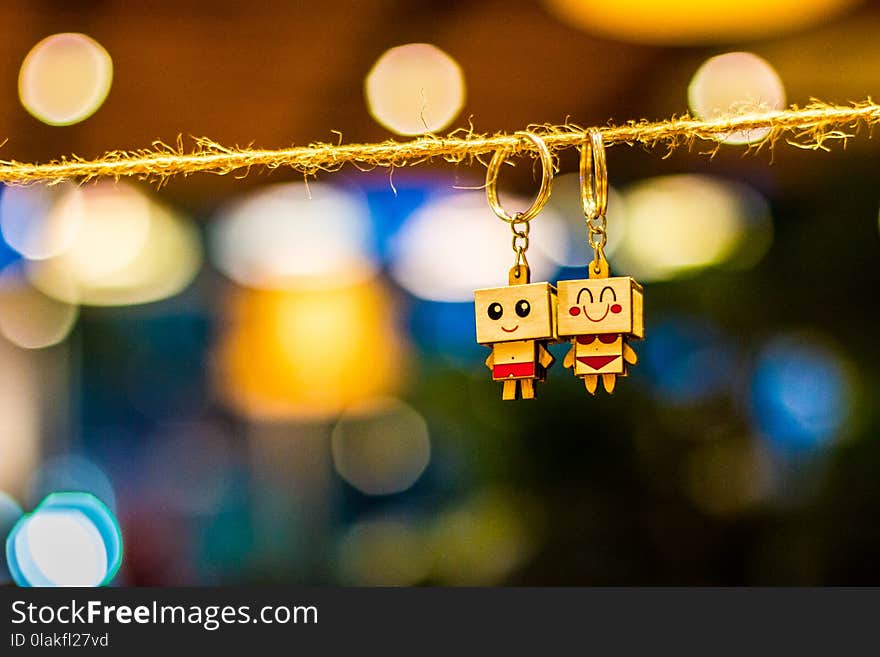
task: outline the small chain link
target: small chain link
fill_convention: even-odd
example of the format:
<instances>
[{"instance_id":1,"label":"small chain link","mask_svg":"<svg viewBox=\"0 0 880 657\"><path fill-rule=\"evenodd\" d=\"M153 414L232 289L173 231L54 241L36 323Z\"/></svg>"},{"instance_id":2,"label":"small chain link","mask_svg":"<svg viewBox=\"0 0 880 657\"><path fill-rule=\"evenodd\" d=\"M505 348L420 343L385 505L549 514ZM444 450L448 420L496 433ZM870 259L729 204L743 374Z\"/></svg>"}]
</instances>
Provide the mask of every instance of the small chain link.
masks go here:
<instances>
[{"instance_id":1,"label":"small chain link","mask_svg":"<svg viewBox=\"0 0 880 657\"><path fill-rule=\"evenodd\" d=\"M514 266L527 265L526 252L529 246L529 238L530 224L529 220L522 220L519 212L514 217L514 221L510 222L511 231L513 235L512 240L512 248L515 254Z\"/></svg>"},{"instance_id":2,"label":"small chain link","mask_svg":"<svg viewBox=\"0 0 880 657\"><path fill-rule=\"evenodd\" d=\"M527 209L510 215L500 204L497 192L497 181L499 170L511 151L506 148L496 150L487 168L486 185L486 196L490 207L497 216L510 225L512 233L512 248L515 254L514 267L528 267L526 252L529 246L530 221L535 218L550 198L551 187L554 170L552 155L541 137L529 131L519 131L514 135L532 143L537 151L542 168L542 177L538 195Z\"/></svg>"},{"instance_id":3,"label":"small chain link","mask_svg":"<svg viewBox=\"0 0 880 657\"><path fill-rule=\"evenodd\" d=\"M605 259L604 248L607 241L607 224L605 214L590 218L586 222L589 233L588 242L594 253L594 261L597 263Z\"/></svg>"}]
</instances>

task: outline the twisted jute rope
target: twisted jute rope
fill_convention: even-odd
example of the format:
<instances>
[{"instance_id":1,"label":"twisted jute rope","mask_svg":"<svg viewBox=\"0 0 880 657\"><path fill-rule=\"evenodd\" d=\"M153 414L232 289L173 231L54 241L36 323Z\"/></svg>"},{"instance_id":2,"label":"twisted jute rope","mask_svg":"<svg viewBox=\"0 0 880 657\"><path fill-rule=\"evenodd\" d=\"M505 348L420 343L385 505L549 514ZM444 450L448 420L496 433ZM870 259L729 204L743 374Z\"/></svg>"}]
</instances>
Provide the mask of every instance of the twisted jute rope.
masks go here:
<instances>
[{"instance_id":1,"label":"twisted jute rope","mask_svg":"<svg viewBox=\"0 0 880 657\"><path fill-rule=\"evenodd\" d=\"M223 146L207 138L193 138L193 145L187 149L180 137L175 146L156 141L148 148L131 151L113 150L93 160L71 155L46 163L31 163L0 159L0 182L9 184L83 182L101 178L133 177L161 183L173 176L202 172L223 175L233 173L243 176L253 167L269 169L287 167L308 176L338 170L348 164L363 170L413 166L434 160L456 163L478 161L484 164L484 157L501 148L510 150L512 154L525 154L535 149L530 142L508 133L481 134L471 129L459 129L445 136L426 135L407 141L388 140L377 143L317 143L274 150ZM869 99L841 106L814 101L804 107L792 106L786 110L743 113L710 120L697 120L686 115L655 122L639 120L599 128L606 145L640 145L651 150L664 149L666 156L676 149L708 144L706 152L715 153L731 133L767 133L749 148L757 150L783 143L803 149L830 150L828 145L845 141L880 123L880 106ZM585 138L585 129L571 123L561 125L537 124L526 128L542 137L552 153L578 146Z\"/></svg>"}]
</instances>

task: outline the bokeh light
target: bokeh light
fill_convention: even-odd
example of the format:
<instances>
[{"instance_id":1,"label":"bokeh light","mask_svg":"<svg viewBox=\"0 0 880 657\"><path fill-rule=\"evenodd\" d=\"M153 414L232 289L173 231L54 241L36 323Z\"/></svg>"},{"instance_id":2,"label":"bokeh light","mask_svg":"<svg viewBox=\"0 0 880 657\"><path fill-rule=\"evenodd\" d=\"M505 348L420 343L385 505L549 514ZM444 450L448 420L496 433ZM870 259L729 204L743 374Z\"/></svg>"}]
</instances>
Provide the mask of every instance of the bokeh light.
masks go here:
<instances>
[{"instance_id":1,"label":"bokeh light","mask_svg":"<svg viewBox=\"0 0 880 657\"><path fill-rule=\"evenodd\" d=\"M475 342L475 318L473 302L453 303L416 300L409 307L408 328L414 342L421 353L429 357L440 356L465 368L470 368L473 364L482 362L486 356L484 347Z\"/></svg>"},{"instance_id":2,"label":"bokeh light","mask_svg":"<svg viewBox=\"0 0 880 657\"><path fill-rule=\"evenodd\" d=\"M386 495L406 490L417 480L427 466L430 458L430 443L427 423L417 411L400 400L388 398L378 398L363 401L346 409L333 430L331 437L332 456L337 472L350 484L368 495Z\"/></svg>"},{"instance_id":3,"label":"bokeh light","mask_svg":"<svg viewBox=\"0 0 880 657\"><path fill-rule=\"evenodd\" d=\"M752 53L744 52L732 52L707 59L695 73L688 88L688 104L695 116L704 120L745 113L778 110L784 108L786 100L783 83L775 69L765 60ZM731 144L745 144L759 142L768 134L769 128L730 133L724 137L723 142Z\"/></svg>"},{"instance_id":4,"label":"bokeh light","mask_svg":"<svg viewBox=\"0 0 880 657\"><path fill-rule=\"evenodd\" d=\"M71 331L78 315L78 306L51 298L31 285L26 275L25 268L21 261L9 265L0 272L0 333L11 342L22 348L32 349L49 347L63 341Z\"/></svg>"},{"instance_id":5,"label":"bokeh light","mask_svg":"<svg viewBox=\"0 0 880 657\"><path fill-rule=\"evenodd\" d=\"M0 379L0 423L0 489L20 498L37 463L40 447L40 430L46 420L41 403L41 381L45 380L37 365L34 352L22 350L4 339L0 339L0 370L3 374Z\"/></svg>"},{"instance_id":6,"label":"bokeh light","mask_svg":"<svg viewBox=\"0 0 880 657\"><path fill-rule=\"evenodd\" d=\"M499 584L526 561L536 547L534 529L531 525L522 499L508 491L500 489L482 490L460 506L440 514L430 531L431 546L434 553L434 575L442 585L492 585Z\"/></svg>"},{"instance_id":7,"label":"bokeh light","mask_svg":"<svg viewBox=\"0 0 880 657\"><path fill-rule=\"evenodd\" d=\"M808 453L826 447L839 437L852 405L852 384L846 366L840 355L825 343L805 336L783 336L768 343L759 355L753 375L750 400L752 419L758 432L777 453L786 454Z\"/></svg>"},{"instance_id":8,"label":"bokeh light","mask_svg":"<svg viewBox=\"0 0 880 657\"><path fill-rule=\"evenodd\" d=\"M375 279L360 284L333 289L259 290L240 288L232 292L227 311L227 327L217 348L216 383L224 400L245 416L264 419L325 418L360 400L392 393L401 385L404 348L395 317L395 308L383 286Z\"/></svg>"},{"instance_id":9,"label":"bokeh light","mask_svg":"<svg viewBox=\"0 0 880 657\"><path fill-rule=\"evenodd\" d=\"M50 584L64 586L97 586L103 578L107 569L106 553L99 532L79 513L47 510L30 518L20 536L26 539L34 565ZM28 578L31 583L35 583L35 579ZM58 549L62 543L65 549Z\"/></svg>"},{"instance_id":10,"label":"bokeh light","mask_svg":"<svg viewBox=\"0 0 880 657\"><path fill-rule=\"evenodd\" d=\"M122 559L122 539L117 521L108 508L94 496L87 493L62 492L50 495L33 512L22 517L7 537L6 551L9 568L15 582L20 586L98 586L109 583L116 574Z\"/></svg>"},{"instance_id":11,"label":"bokeh light","mask_svg":"<svg viewBox=\"0 0 880 657\"><path fill-rule=\"evenodd\" d=\"M53 213L52 209L56 202L71 190L71 186L63 183L56 185L8 186L3 188L0 198L0 228L5 242L28 259L42 259L57 255L69 247L79 229L78 215L74 216L63 213Z\"/></svg>"},{"instance_id":12,"label":"bokeh light","mask_svg":"<svg viewBox=\"0 0 880 657\"><path fill-rule=\"evenodd\" d=\"M719 41L734 41L760 38L787 32L814 24L857 4L861 0L663 0L630 0L626 2L611 2L600 0L545 0L548 9L565 21L591 32L596 32L617 39L656 44L682 45L689 44L713 44Z\"/></svg>"},{"instance_id":13,"label":"bokeh light","mask_svg":"<svg viewBox=\"0 0 880 657\"><path fill-rule=\"evenodd\" d=\"M730 340L715 327L703 320L681 317L672 319L659 319L651 324L650 338L639 348L640 366L651 382L656 395L662 400L678 405L695 404L730 389L735 380L737 357Z\"/></svg>"},{"instance_id":14,"label":"bokeh light","mask_svg":"<svg viewBox=\"0 0 880 657\"><path fill-rule=\"evenodd\" d=\"M405 586L418 584L430 574L431 558L420 529L411 521L402 518L384 517L360 521L351 527L341 541L338 556L338 571L340 580L346 585L367 586Z\"/></svg>"},{"instance_id":15,"label":"bokeh light","mask_svg":"<svg viewBox=\"0 0 880 657\"><path fill-rule=\"evenodd\" d=\"M191 282L201 266L202 254L198 233L191 221L167 208L132 186L119 183L100 183L94 186L70 189L52 209L57 225L74 224L73 238L67 248L54 257L29 263L28 276L36 287L56 299L84 305L110 306L148 303L177 294Z\"/></svg>"},{"instance_id":16,"label":"bokeh light","mask_svg":"<svg viewBox=\"0 0 880 657\"><path fill-rule=\"evenodd\" d=\"M53 457L42 463L31 478L27 499L34 505L55 491L65 491L90 493L106 505L113 512L116 508L116 496L111 481L102 468L92 461L81 455L75 454L64 454Z\"/></svg>"},{"instance_id":17,"label":"bokeh light","mask_svg":"<svg viewBox=\"0 0 880 657\"><path fill-rule=\"evenodd\" d=\"M513 264L514 256L511 246L511 234L509 226L497 218L487 206L484 195L478 192L460 192L454 195L440 197L418 209L400 230L392 243L391 275L401 286L418 297L436 301L462 302L472 301L474 289L506 284L508 271ZM530 223L530 249L527 254L533 281L548 280L556 271L558 261L566 260L569 248L567 231L557 213L548 208ZM512 207L525 207L529 201L513 198L504 202Z\"/></svg>"},{"instance_id":18,"label":"bokeh light","mask_svg":"<svg viewBox=\"0 0 880 657\"><path fill-rule=\"evenodd\" d=\"M4 492L0 490L0 547L5 546L7 537L14 526L23 513L22 509L16 501L10 496ZM5 556L5 549L0 550L0 586L12 583L11 574L9 570Z\"/></svg>"},{"instance_id":19,"label":"bokeh light","mask_svg":"<svg viewBox=\"0 0 880 657\"><path fill-rule=\"evenodd\" d=\"M736 268L752 266L766 253L772 239L772 224L768 205L761 195L745 185L706 175L677 175L648 179L627 189L624 194L626 213L626 231L613 262L621 271L627 271L642 281L666 280L693 273L710 266L724 264Z\"/></svg>"},{"instance_id":20,"label":"bokeh light","mask_svg":"<svg viewBox=\"0 0 880 657\"><path fill-rule=\"evenodd\" d=\"M101 45L87 35L75 33L63 33L49 36L35 45L23 60L19 75L19 96L23 105L33 116L47 124L60 126L73 124L88 118L102 105L110 90L113 74L112 58Z\"/></svg>"},{"instance_id":21,"label":"bokeh light","mask_svg":"<svg viewBox=\"0 0 880 657\"><path fill-rule=\"evenodd\" d=\"M0 239L0 269L11 263L21 260L20 254L9 246L3 239Z\"/></svg>"},{"instance_id":22,"label":"bokeh light","mask_svg":"<svg viewBox=\"0 0 880 657\"><path fill-rule=\"evenodd\" d=\"M337 287L358 283L371 276L376 268L368 210L364 199L353 192L348 192L328 184L314 183L286 183L268 186L223 210L212 224L210 230L210 254L215 265L232 280L243 286L266 289Z\"/></svg>"},{"instance_id":23,"label":"bokeh light","mask_svg":"<svg viewBox=\"0 0 880 657\"><path fill-rule=\"evenodd\" d=\"M440 130L449 125L463 107L465 95L465 84L461 69L454 59L433 45L424 43L414 43L391 48L378 59L366 77L365 92L370 114L380 123L397 134L414 135Z\"/></svg>"},{"instance_id":24,"label":"bokeh light","mask_svg":"<svg viewBox=\"0 0 880 657\"><path fill-rule=\"evenodd\" d=\"M375 249L383 264L387 263L391 257L390 243L396 234L412 213L443 188L435 176L413 175L395 173L392 181L386 176L366 177L360 185L368 204L374 239Z\"/></svg>"},{"instance_id":25,"label":"bokeh light","mask_svg":"<svg viewBox=\"0 0 880 657\"><path fill-rule=\"evenodd\" d=\"M149 199L132 186L125 184L104 183L91 187L76 187L69 189L53 210L55 223L72 227L63 230L74 234L68 246L56 257L63 260L75 279L87 284L114 275L134 259L144 246L150 229Z\"/></svg>"}]
</instances>

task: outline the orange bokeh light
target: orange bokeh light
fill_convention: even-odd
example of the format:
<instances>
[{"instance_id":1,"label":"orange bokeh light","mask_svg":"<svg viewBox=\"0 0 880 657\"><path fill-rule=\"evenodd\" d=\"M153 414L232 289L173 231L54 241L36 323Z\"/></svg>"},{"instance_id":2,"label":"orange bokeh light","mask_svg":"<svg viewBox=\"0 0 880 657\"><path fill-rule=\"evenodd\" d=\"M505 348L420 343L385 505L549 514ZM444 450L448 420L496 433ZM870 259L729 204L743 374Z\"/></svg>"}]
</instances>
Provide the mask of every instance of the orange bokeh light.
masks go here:
<instances>
[{"instance_id":1,"label":"orange bokeh light","mask_svg":"<svg viewBox=\"0 0 880 657\"><path fill-rule=\"evenodd\" d=\"M660 44L702 44L762 38L806 27L858 4L860 0L663 0L629 0L625 2L609 2L605 0L544 0L549 9L564 21L589 31L603 34L620 40Z\"/></svg>"},{"instance_id":2,"label":"orange bokeh light","mask_svg":"<svg viewBox=\"0 0 880 657\"><path fill-rule=\"evenodd\" d=\"M246 417L267 420L330 418L351 404L372 397L394 393L400 382L404 358L402 342L395 326L395 312L385 289L375 279L361 284L327 291L318 289L266 290L235 288L230 297L227 309L228 327L217 348L217 385L221 395L229 405Z\"/></svg>"}]
</instances>

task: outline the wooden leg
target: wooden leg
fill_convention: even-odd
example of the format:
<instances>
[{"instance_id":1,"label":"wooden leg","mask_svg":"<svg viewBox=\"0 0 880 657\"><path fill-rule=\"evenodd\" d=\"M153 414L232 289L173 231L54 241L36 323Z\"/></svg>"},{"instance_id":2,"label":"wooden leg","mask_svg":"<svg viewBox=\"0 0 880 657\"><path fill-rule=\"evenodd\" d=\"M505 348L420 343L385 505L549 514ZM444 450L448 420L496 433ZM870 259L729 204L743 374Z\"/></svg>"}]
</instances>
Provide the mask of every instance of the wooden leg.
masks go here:
<instances>
[{"instance_id":1,"label":"wooden leg","mask_svg":"<svg viewBox=\"0 0 880 657\"><path fill-rule=\"evenodd\" d=\"M502 400L512 400L516 399L516 394L517 380L507 380L503 382L503 387Z\"/></svg>"},{"instance_id":2,"label":"wooden leg","mask_svg":"<svg viewBox=\"0 0 880 657\"><path fill-rule=\"evenodd\" d=\"M615 387L616 381L616 374L603 374L602 376L603 382L605 389L609 394L613 392Z\"/></svg>"},{"instance_id":3,"label":"wooden leg","mask_svg":"<svg viewBox=\"0 0 880 657\"><path fill-rule=\"evenodd\" d=\"M520 387L522 399L535 399L535 388L533 379L524 379L520 381Z\"/></svg>"},{"instance_id":4,"label":"wooden leg","mask_svg":"<svg viewBox=\"0 0 880 657\"><path fill-rule=\"evenodd\" d=\"M583 379L587 390L590 394L594 394L597 388L598 382L598 375L587 375L583 377Z\"/></svg>"}]
</instances>

